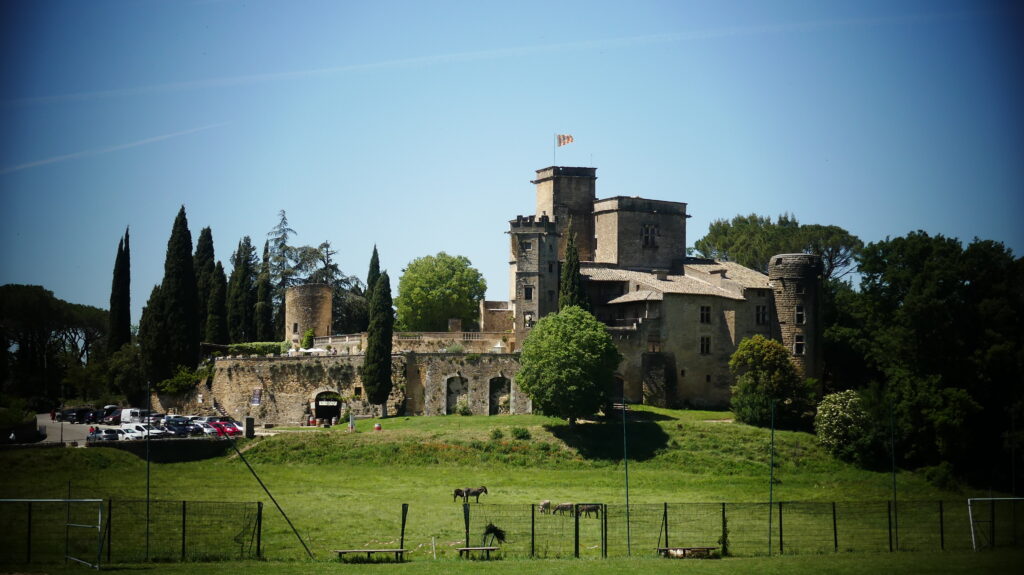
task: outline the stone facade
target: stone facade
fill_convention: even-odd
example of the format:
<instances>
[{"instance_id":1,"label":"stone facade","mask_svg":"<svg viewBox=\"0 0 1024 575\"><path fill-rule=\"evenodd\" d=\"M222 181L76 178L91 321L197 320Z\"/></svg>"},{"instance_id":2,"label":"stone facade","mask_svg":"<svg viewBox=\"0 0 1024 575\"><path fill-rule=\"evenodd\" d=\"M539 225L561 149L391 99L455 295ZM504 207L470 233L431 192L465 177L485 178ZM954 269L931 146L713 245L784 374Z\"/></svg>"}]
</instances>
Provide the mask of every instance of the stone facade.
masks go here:
<instances>
[{"instance_id":1,"label":"stone facade","mask_svg":"<svg viewBox=\"0 0 1024 575\"><path fill-rule=\"evenodd\" d=\"M292 287L288 289L285 296L285 319L286 331L293 347L298 348L302 338L307 330L312 329L315 336L331 336L332 305L332 292L330 286L323 284L309 284Z\"/></svg>"}]
</instances>

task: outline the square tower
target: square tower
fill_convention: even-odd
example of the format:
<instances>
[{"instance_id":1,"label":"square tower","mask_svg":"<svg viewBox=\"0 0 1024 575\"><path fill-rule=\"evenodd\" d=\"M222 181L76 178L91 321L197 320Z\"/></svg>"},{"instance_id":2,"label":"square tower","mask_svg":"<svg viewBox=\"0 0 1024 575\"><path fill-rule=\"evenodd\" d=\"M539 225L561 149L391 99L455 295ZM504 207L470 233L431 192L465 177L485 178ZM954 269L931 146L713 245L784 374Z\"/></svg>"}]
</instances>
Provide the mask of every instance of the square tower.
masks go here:
<instances>
[{"instance_id":1,"label":"square tower","mask_svg":"<svg viewBox=\"0 0 1024 575\"><path fill-rule=\"evenodd\" d=\"M593 261L595 251L594 240L595 234L593 214L596 195L596 168L553 166L536 171L537 178L530 183L536 184L537 217L545 215L555 222L559 236L557 255L558 260L565 260L565 243L569 236L569 225L571 221L572 231L576 233L575 239L580 261Z\"/></svg>"}]
</instances>

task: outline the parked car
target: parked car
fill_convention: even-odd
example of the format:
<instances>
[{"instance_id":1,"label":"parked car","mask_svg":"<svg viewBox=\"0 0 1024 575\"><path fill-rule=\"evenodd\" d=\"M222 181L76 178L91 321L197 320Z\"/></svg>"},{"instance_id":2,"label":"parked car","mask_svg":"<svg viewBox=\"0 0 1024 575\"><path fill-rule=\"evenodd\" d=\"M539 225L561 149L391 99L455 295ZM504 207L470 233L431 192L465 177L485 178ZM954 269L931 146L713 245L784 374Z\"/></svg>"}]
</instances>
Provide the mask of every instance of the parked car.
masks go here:
<instances>
[{"instance_id":1,"label":"parked car","mask_svg":"<svg viewBox=\"0 0 1024 575\"><path fill-rule=\"evenodd\" d=\"M211 422L208 424L215 429L218 436L226 435L229 436L238 436L242 434L241 430L231 422L217 421L215 422Z\"/></svg>"},{"instance_id":2,"label":"parked car","mask_svg":"<svg viewBox=\"0 0 1024 575\"><path fill-rule=\"evenodd\" d=\"M197 421L196 424L201 433L205 436L217 436L217 430L212 424L205 422L201 421Z\"/></svg>"},{"instance_id":3,"label":"parked car","mask_svg":"<svg viewBox=\"0 0 1024 575\"><path fill-rule=\"evenodd\" d=\"M188 424L178 423L173 422L165 424L164 429L170 433L174 437L188 437L192 435L192 426Z\"/></svg>"},{"instance_id":4,"label":"parked car","mask_svg":"<svg viewBox=\"0 0 1024 575\"><path fill-rule=\"evenodd\" d=\"M119 429L107 428L97 428L94 432L87 437L87 441L99 442L100 441L116 441L122 439L124 435L123 431Z\"/></svg>"},{"instance_id":5,"label":"parked car","mask_svg":"<svg viewBox=\"0 0 1024 575\"><path fill-rule=\"evenodd\" d=\"M126 431L133 430L138 433L138 438L144 440L148 434L150 439L157 439L169 436L171 434L166 431L150 424L140 423L136 423L132 424L125 424L120 427Z\"/></svg>"},{"instance_id":6,"label":"parked car","mask_svg":"<svg viewBox=\"0 0 1024 575\"><path fill-rule=\"evenodd\" d=\"M102 423L109 425L121 425L121 415L120 410L104 417Z\"/></svg>"},{"instance_id":7,"label":"parked car","mask_svg":"<svg viewBox=\"0 0 1024 575\"><path fill-rule=\"evenodd\" d=\"M146 438L141 431L135 428L136 424L124 424L118 429L123 434L121 439L128 440L141 440Z\"/></svg>"},{"instance_id":8,"label":"parked car","mask_svg":"<svg viewBox=\"0 0 1024 575\"><path fill-rule=\"evenodd\" d=\"M93 410L86 413L84 423L94 424L97 423L101 423L105 415L105 410Z\"/></svg>"},{"instance_id":9,"label":"parked car","mask_svg":"<svg viewBox=\"0 0 1024 575\"><path fill-rule=\"evenodd\" d=\"M162 424L165 416L165 414L161 413L151 413L144 418L143 422L153 425Z\"/></svg>"}]
</instances>

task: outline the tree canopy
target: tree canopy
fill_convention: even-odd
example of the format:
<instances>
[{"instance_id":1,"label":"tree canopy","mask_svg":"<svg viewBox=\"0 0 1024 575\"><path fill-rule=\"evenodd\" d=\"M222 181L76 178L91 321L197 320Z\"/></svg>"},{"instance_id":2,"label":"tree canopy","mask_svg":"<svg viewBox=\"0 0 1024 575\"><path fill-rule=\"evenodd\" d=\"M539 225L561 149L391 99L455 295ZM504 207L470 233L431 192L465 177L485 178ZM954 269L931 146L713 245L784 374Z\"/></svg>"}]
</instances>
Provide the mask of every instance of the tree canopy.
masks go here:
<instances>
[{"instance_id":1,"label":"tree canopy","mask_svg":"<svg viewBox=\"0 0 1024 575\"><path fill-rule=\"evenodd\" d=\"M516 377L518 385L532 399L534 408L548 415L566 418L572 426L577 419L593 415L603 406L613 387L615 371L622 359L604 325L588 312L572 305L540 319L531 330L523 343L520 359L521 367Z\"/></svg>"},{"instance_id":2,"label":"tree canopy","mask_svg":"<svg viewBox=\"0 0 1024 575\"><path fill-rule=\"evenodd\" d=\"M415 259L406 267L399 281L398 289L399 293L395 301L397 309L397 329L404 331L447 331L448 319L460 318L465 329L471 329L477 325L479 318L479 302L483 300L486 292L486 282L478 270L472 267L470 260L463 256L452 256L440 251L436 256L427 256Z\"/></svg>"},{"instance_id":3,"label":"tree canopy","mask_svg":"<svg viewBox=\"0 0 1024 575\"><path fill-rule=\"evenodd\" d=\"M382 406L382 417L387 415L386 403L392 389L392 339L394 318L389 278L386 270L380 276L371 299L367 345L362 372L362 379L368 401Z\"/></svg>"},{"instance_id":4,"label":"tree canopy","mask_svg":"<svg viewBox=\"0 0 1024 575\"><path fill-rule=\"evenodd\" d=\"M773 404L775 412L774 419L776 427L795 429L809 428L813 416L814 400L813 388L802 376L792 362L789 351L778 341L758 335L741 341L729 362L729 368L736 382L732 389L731 408L737 420L748 424L765 427L771 423Z\"/></svg>"},{"instance_id":5,"label":"tree canopy","mask_svg":"<svg viewBox=\"0 0 1024 575\"><path fill-rule=\"evenodd\" d=\"M119 241L113 273L110 299L108 341L108 352L112 354L131 342L130 281L130 249L129 232L126 228L124 236Z\"/></svg>"}]
</instances>

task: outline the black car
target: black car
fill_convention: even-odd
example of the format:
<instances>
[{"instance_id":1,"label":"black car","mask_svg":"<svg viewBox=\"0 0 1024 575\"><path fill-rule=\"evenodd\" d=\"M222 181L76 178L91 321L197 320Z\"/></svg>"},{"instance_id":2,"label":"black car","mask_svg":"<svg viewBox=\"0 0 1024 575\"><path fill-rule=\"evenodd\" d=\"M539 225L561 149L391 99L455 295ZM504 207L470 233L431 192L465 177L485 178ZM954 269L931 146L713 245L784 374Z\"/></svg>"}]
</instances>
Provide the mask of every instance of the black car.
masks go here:
<instances>
[{"instance_id":1,"label":"black car","mask_svg":"<svg viewBox=\"0 0 1024 575\"><path fill-rule=\"evenodd\" d=\"M171 433L173 437L188 437L193 434L190 425L178 423L168 423L164 425L164 429Z\"/></svg>"},{"instance_id":2,"label":"black car","mask_svg":"<svg viewBox=\"0 0 1024 575\"><path fill-rule=\"evenodd\" d=\"M66 409L60 412L60 420L65 422L74 424L81 423L87 423L88 418L94 409L86 407L79 407L75 408Z\"/></svg>"}]
</instances>

